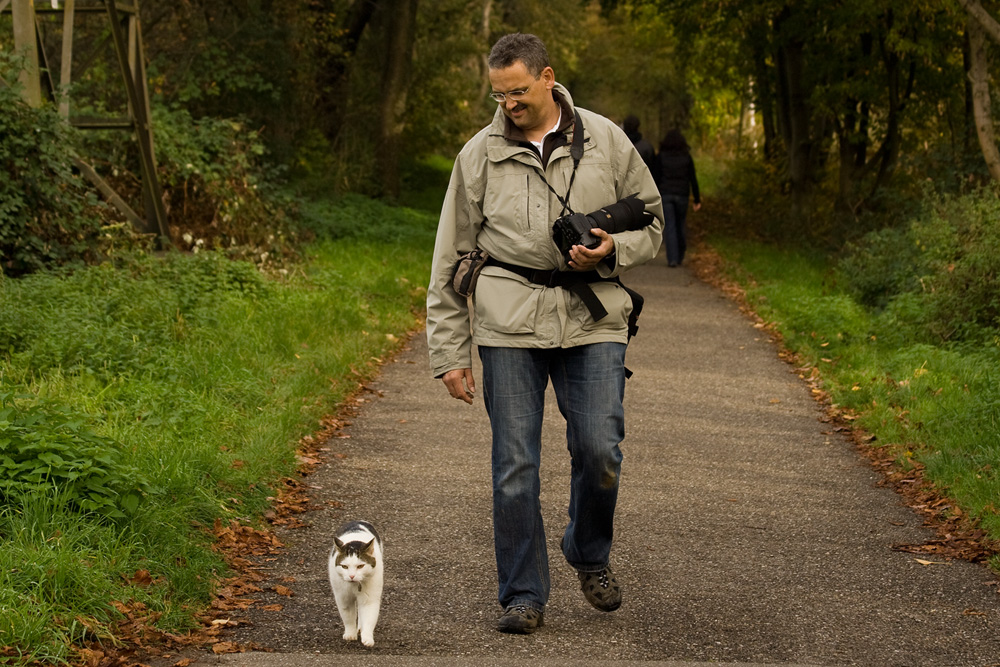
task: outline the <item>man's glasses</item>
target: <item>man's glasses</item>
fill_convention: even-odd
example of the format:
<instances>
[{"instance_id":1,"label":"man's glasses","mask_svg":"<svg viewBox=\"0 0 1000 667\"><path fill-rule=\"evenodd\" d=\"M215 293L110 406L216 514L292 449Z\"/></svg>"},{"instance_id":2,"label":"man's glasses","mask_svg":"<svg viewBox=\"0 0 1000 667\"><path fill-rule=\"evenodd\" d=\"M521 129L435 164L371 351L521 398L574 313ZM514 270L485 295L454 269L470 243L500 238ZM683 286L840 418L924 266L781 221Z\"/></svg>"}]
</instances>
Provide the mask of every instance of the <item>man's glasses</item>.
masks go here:
<instances>
[{"instance_id":1,"label":"man's glasses","mask_svg":"<svg viewBox=\"0 0 1000 667\"><path fill-rule=\"evenodd\" d=\"M518 101L526 95L531 86L535 82L532 82L529 86L523 89L515 90L504 92L491 92L488 96L498 103L504 103L508 98L514 101ZM537 81L538 77L534 80Z\"/></svg>"}]
</instances>

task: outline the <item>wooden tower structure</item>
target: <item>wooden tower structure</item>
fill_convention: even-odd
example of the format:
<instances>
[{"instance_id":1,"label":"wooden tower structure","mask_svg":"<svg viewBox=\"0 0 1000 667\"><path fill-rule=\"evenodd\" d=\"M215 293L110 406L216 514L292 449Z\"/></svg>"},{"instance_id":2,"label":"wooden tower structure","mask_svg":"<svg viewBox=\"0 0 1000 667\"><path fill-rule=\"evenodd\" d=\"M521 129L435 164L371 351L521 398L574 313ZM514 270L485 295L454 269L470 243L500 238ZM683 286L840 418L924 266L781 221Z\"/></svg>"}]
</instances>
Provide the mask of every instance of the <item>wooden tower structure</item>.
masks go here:
<instances>
[{"instance_id":1,"label":"wooden tower structure","mask_svg":"<svg viewBox=\"0 0 1000 667\"><path fill-rule=\"evenodd\" d=\"M15 49L26 58L26 67L21 80L26 101L33 106L40 106L46 98L57 105L62 116L73 126L88 130L127 130L134 134L138 146L144 217L139 216L90 165L79 156L73 156L73 160L82 175L96 187L139 231L156 235L162 244L169 244L162 192L157 176L153 137L150 119L150 107L137 0L0 0L0 13L12 13ZM94 15L107 17L109 38L122 79L127 107L119 117L86 117L72 114L69 92L72 79L75 21L79 15ZM62 17L62 37L59 86L54 83L49 55L46 51L40 15L57 14Z\"/></svg>"}]
</instances>

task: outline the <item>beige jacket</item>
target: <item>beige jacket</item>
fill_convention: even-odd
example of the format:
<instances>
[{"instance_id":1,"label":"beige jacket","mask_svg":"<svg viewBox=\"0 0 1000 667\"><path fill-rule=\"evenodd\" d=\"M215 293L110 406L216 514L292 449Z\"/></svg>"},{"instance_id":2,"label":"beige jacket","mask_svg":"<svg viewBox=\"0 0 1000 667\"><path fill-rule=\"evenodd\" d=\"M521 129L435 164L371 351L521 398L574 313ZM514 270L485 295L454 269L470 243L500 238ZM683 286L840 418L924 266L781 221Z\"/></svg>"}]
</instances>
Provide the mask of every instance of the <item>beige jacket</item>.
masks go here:
<instances>
[{"instance_id":1,"label":"beige jacket","mask_svg":"<svg viewBox=\"0 0 1000 667\"><path fill-rule=\"evenodd\" d=\"M439 222L427 300L427 332L432 372L436 378L453 369L471 368L472 344L497 347L564 348L600 342L627 342L627 322L632 306L626 291L611 281L590 284L609 314L596 323L579 297L562 288L532 284L523 277L496 266L487 266L480 276L473 299L459 297L451 287L451 273L459 255L479 247L501 261L537 269L569 269L552 237L552 224L560 215L562 206L546 185L546 181L564 198L573 168L569 142L573 127L572 100L565 88L559 84L554 88L563 110L558 145L550 149L544 172L541 158L530 148L504 137L508 121L499 108L492 123L472 138L457 156ZM614 277L655 257L661 241L663 218L660 196L651 174L624 132L607 118L578 108L585 130L584 151L568 201L575 212L588 214L636 192L656 219L647 228L612 235L615 243L614 266L601 262L598 269L601 277Z\"/></svg>"}]
</instances>

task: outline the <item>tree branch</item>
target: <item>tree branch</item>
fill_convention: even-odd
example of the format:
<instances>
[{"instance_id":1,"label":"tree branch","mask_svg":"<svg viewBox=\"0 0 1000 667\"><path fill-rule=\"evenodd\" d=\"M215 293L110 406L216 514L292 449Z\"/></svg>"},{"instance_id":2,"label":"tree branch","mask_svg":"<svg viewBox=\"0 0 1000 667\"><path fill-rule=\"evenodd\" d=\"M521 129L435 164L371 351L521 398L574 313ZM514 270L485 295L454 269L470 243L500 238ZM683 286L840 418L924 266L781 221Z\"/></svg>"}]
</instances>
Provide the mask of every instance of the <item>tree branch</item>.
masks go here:
<instances>
[{"instance_id":1,"label":"tree branch","mask_svg":"<svg viewBox=\"0 0 1000 667\"><path fill-rule=\"evenodd\" d=\"M963 6L970 16L976 20L986 34L995 42L1000 43L1000 22L998 22L983 8L978 0L958 0L959 4Z\"/></svg>"}]
</instances>

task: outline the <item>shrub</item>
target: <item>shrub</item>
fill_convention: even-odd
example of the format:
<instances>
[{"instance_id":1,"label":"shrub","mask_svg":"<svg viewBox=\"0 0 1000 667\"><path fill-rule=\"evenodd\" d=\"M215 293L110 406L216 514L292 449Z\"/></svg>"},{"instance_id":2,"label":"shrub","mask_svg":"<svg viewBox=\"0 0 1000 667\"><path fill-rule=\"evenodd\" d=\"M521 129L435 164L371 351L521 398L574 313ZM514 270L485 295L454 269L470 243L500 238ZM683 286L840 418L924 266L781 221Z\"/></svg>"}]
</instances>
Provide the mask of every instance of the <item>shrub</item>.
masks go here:
<instances>
[{"instance_id":1,"label":"shrub","mask_svg":"<svg viewBox=\"0 0 1000 667\"><path fill-rule=\"evenodd\" d=\"M929 326L932 332L943 340L989 341L1000 332L1000 209L1000 202L992 191L945 200L938 204L930 217L929 226L948 231L950 238L942 246L942 251L934 267L935 271L929 278Z\"/></svg>"},{"instance_id":2,"label":"shrub","mask_svg":"<svg viewBox=\"0 0 1000 667\"><path fill-rule=\"evenodd\" d=\"M858 242L847 247L847 253L838 264L839 281L864 306L897 314L910 326L918 322L926 334L940 341L991 342L1000 328L1000 227L995 223L1000 217L1000 204L994 191L985 191L957 197L928 195L928 205L904 226L870 232Z\"/></svg>"},{"instance_id":3,"label":"shrub","mask_svg":"<svg viewBox=\"0 0 1000 667\"><path fill-rule=\"evenodd\" d=\"M0 359L15 359L38 372L57 368L69 371L83 371L105 377L144 370L154 363L156 347L185 338L192 326L214 323L228 296L256 298L266 295L271 286L252 263L227 259L219 253L208 252L191 255L171 253L164 258L138 257L125 267L117 268L107 264L80 269L69 276L56 272L43 272L17 280L0 280Z\"/></svg>"},{"instance_id":4,"label":"shrub","mask_svg":"<svg viewBox=\"0 0 1000 667\"><path fill-rule=\"evenodd\" d=\"M0 502L9 505L22 505L35 496L55 495L67 506L81 512L91 512L113 518L123 518L137 509L149 485L136 469L122 463L115 443L98 435L85 426L86 417L75 414L66 407L50 401L24 396L15 398L13 391L0 385Z\"/></svg>"},{"instance_id":5,"label":"shrub","mask_svg":"<svg viewBox=\"0 0 1000 667\"><path fill-rule=\"evenodd\" d=\"M923 263L919 246L911 241L909 229L888 228L871 232L857 242L847 245L845 257L838 264L839 282L861 304L870 308L883 309L896 296L906 292L919 290Z\"/></svg>"},{"instance_id":6,"label":"shrub","mask_svg":"<svg viewBox=\"0 0 1000 667\"><path fill-rule=\"evenodd\" d=\"M103 222L110 217L109 212L72 168L73 151L78 142L77 136L51 106L33 108L24 103L17 87L0 86L0 269L8 275L17 276L43 268L79 260L92 260L99 256L102 239L112 228L102 229ZM9 53L0 51L0 79L16 82L20 67Z\"/></svg>"},{"instance_id":7,"label":"shrub","mask_svg":"<svg viewBox=\"0 0 1000 667\"><path fill-rule=\"evenodd\" d=\"M265 164L266 151L259 132L248 127L245 120L238 118L195 118L186 110L154 107L151 111L159 179L163 192L170 238L175 247L196 252L209 249L225 250L228 255L270 265L294 255L298 238L289 216L291 202L279 196L275 188L280 175ZM115 141L111 135L89 135L88 151L102 161L116 166L106 177L116 189L134 199L138 196L137 157L128 142Z\"/></svg>"},{"instance_id":8,"label":"shrub","mask_svg":"<svg viewBox=\"0 0 1000 667\"><path fill-rule=\"evenodd\" d=\"M389 206L383 202L355 194L349 194L335 200L327 199L303 202L301 212L303 226L317 237L329 239L355 239L390 244L400 244L413 245L433 240L436 228L436 218L412 209Z\"/></svg>"}]
</instances>

